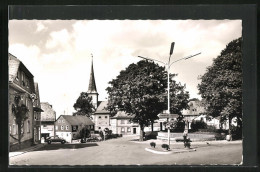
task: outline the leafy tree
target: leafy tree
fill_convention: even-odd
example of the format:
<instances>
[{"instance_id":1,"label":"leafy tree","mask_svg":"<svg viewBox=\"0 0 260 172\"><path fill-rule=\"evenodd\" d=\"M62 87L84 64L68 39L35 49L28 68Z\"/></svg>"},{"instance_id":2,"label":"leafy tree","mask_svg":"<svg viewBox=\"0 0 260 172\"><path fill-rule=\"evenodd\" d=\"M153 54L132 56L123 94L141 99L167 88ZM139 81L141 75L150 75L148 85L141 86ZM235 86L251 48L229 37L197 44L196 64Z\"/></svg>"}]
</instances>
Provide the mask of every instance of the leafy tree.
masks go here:
<instances>
[{"instance_id":1,"label":"leafy tree","mask_svg":"<svg viewBox=\"0 0 260 172\"><path fill-rule=\"evenodd\" d=\"M174 74L170 74L170 79L171 77L170 84L170 112L174 114L178 114L181 115L181 111L184 109L188 109L189 107L188 102L189 104L189 93L186 91L185 90L186 87L182 85L180 84L182 83L177 83L173 78L178 75ZM178 121L182 120L181 117ZM165 98L168 99L168 97Z\"/></svg>"},{"instance_id":2,"label":"leafy tree","mask_svg":"<svg viewBox=\"0 0 260 172\"><path fill-rule=\"evenodd\" d=\"M202 83L198 85L199 92L204 100L205 105L207 114L216 117L220 116L223 121L228 120L230 125L232 119L236 117L238 127L242 128L242 57L241 46L242 38L238 38L238 39L231 41L216 59L213 60L213 65L207 68L206 74L200 77ZM231 134L231 130L229 130L229 134Z\"/></svg>"},{"instance_id":3,"label":"leafy tree","mask_svg":"<svg viewBox=\"0 0 260 172\"><path fill-rule=\"evenodd\" d=\"M92 103L92 99L86 92L82 92L76 101L76 102L73 107L74 107L74 109L78 112L72 114L74 115L72 116L79 115L90 117L90 116L95 110L95 108Z\"/></svg>"},{"instance_id":4,"label":"leafy tree","mask_svg":"<svg viewBox=\"0 0 260 172\"><path fill-rule=\"evenodd\" d=\"M79 132L80 136L80 138L83 138L84 140L90 136L90 132L88 128L86 127L88 126L84 126L82 123L81 128Z\"/></svg>"},{"instance_id":5,"label":"leafy tree","mask_svg":"<svg viewBox=\"0 0 260 172\"><path fill-rule=\"evenodd\" d=\"M11 134L10 135L13 139L17 140L19 144L19 146L21 145L21 141L24 135L23 129L24 123L24 121L28 119L28 114L29 110L26 105L22 104L21 101L21 97L20 95L16 95L14 98L14 104L12 106L12 113L13 113L15 117L15 121L18 127L18 138L17 138Z\"/></svg>"},{"instance_id":6,"label":"leafy tree","mask_svg":"<svg viewBox=\"0 0 260 172\"><path fill-rule=\"evenodd\" d=\"M118 111L125 111L128 115L132 115L133 117L132 121L138 123L140 127L140 141L143 141L143 135L144 127L154 122L154 120L158 119L157 115L167 108L167 95L166 91L167 85L167 73L164 67L161 67L153 62L146 61L142 60L135 64L130 64L125 70L121 71L117 78L108 83L112 85L106 89L109 95L107 109L112 112L112 116ZM180 96L178 95L185 92L174 89L182 89L185 87L182 87L174 81L172 81L171 86L172 96ZM171 106L171 110L174 112L180 112L183 104L178 102L178 107ZM183 100L186 96L181 95L180 99L182 96ZM174 98L170 99L178 101ZM171 75L172 78L175 75Z\"/></svg>"}]
</instances>

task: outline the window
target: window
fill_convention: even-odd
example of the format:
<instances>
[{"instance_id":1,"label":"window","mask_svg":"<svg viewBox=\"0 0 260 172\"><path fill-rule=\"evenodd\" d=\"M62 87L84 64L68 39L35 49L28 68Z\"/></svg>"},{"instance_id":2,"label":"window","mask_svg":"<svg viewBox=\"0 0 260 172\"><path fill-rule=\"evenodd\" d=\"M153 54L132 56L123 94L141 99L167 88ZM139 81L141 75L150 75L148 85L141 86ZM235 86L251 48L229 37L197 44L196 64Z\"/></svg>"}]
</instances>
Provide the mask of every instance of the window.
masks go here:
<instances>
[{"instance_id":1,"label":"window","mask_svg":"<svg viewBox=\"0 0 260 172\"><path fill-rule=\"evenodd\" d=\"M17 73L16 80L19 81L19 74L20 76L19 70Z\"/></svg>"},{"instance_id":2,"label":"window","mask_svg":"<svg viewBox=\"0 0 260 172\"><path fill-rule=\"evenodd\" d=\"M21 133L24 133L24 125L21 125ZM18 131L18 130L17 129L17 131Z\"/></svg>"},{"instance_id":3,"label":"window","mask_svg":"<svg viewBox=\"0 0 260 172\"><path fill-rule=\"evenodd\" d=\"M99 119L101 119L101 116L99 116Z\"/></svg>"},{"instance_id":4,"label":"window","mask_svg":"<svg viewBox=\"0 0 260 172\"><path fill-rule=\"evenodd\" d=\"M131 132L131 128L129 127L127 127L127 132Z\"/></svg>"},{"instance_id":5,"label":"window","mask_svg":"<svg viewBox=\"0 0 260 172\"><path fill-rule=\"evenodd\" d=\"M66 130L69 130L69 126L67 124L66 126Z\"/></svg>"},{"instance_id":6,"label":"window","mask_svg":"<svg viewBox=\"0 0 260 172\"><path fill-rule=\"evenodd\" d=\"M58 120L58 124L59 123L62 121Z\"/></svg>"},{"instance_id":7,"label":"window","mask_svg":"<svg viewBox=\"0 0 260 172\"><path fill-rule=\"evenodd\" d=\"M64 123L64 120L62 120L62 123Z\"/></svg>"},{"instance_id":8,"label":"window","mask_svg":"<svg viewBox=\"0 0 260 172\"><path fill-rule=\"evenodd\" d=\"M25 104L28 109L28 100L29 99L25 98Z\"/></svg>"},{"instance_id":9,"label":"window","mask_svg":"<svg viewBox=\"0 0 260 172\"><path fill-rule=\"evenodd\" d=\"M121 129L121 132L125 132L125 128L123 126Z\"/></svg>"},{"instance_id":10,"label":"window","mask_svg":"<svg viewBox=\"0 0 260 172\"><path fill-rule=\"evenodd\" d=\"M104 117L107 118L107 116Z\"/></svg>"},{"instance_id":11,"label":"window","mask_svg":"<svg viewBox=\"0 0 260 172\"><path fill-rule=\"evenodd\" d=\"M61 126L61 130L64 130L64 126Z\"/></svg>"},{"instance_id":12,"label":"window","mask_svg":"<svg viewBox=\"0 0 260 172\"><path fill-rule=\"evenodd\" d=\"M76 132L78 130L78 126L72 126L72 132Z\"/></svg>"},{"instance_id":13,"label":"window","mask_svg":"<svg viewBox=\"0 0 260 172\"><path fill-rule=\"evenodd\" d=\"M24 77L24 73L21 74L22 85L25 86Z\"/></svg>"},{"instance_id":14,"label":"window","mask_svg":"<svg viewBox=\"0 0 260 172\"><path fill-rule=\"evenodd\" d=\"M121 120L121 124L125 124L125 120Z\"/></svg>"},{"instance_id":15,"label":"window","mask_svg":"<svg viewBox=\"0 0 260 172\"><path fill-rule=\"evenodd\" d=\"M56 130L58 130L58 126L56 126Z\"/></svg>"},{"instance_id":16,"label":"window","mask_svg":"<svg viewBox=\"0 0 260 172\"><path fill-rule=\"evenodd\" d=\"M27 132L30 133L30 120L28 120L27 123Z\"/></svg>"},{"instance_id":17,"label":"window","mask_svg":"<svg viewBox=\"0 0 260 172\"><path fill-rule=\"evenodd\" d=\"M36 122L37 118L37 113L34 113L34 119Z\"/></svg>"},{"instance_id":18,"label":"window","mask_svg":"<svg viewBox=\"0 0 260 172\"><path fill-rule=\"evenodd\" d=\"M26 87L29 88L29 82L30 81L26 80Z\"/></svg>"},{"instance_id":19,"label":"window","mask_svg":"<svg viewBox=\"0 0 260 172\"><path fill-rule=\"evenodd\" d=\"M13 124L13 135L17 134L16 133L16 124Z\"/></svg>"}]
</instances>

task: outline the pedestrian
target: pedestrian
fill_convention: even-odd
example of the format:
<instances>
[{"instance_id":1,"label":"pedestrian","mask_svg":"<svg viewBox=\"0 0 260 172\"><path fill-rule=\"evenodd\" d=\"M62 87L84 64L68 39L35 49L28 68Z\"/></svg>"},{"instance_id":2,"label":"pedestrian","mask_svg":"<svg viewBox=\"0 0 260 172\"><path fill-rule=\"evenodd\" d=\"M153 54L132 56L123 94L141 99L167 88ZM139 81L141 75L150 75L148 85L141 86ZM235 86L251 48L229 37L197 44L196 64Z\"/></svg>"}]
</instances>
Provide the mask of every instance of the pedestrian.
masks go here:
<instances>
[{"instance_id":1,"label":"pedestrian","mask_svg":"<svg viewBox=\"0 0 260 172\"><path fill-rule=\"evenodd\" d=\"M183 136L184 142L185 143L186 142L188 133L187 130L184 130Z\"/></svg>"}]
</instances>

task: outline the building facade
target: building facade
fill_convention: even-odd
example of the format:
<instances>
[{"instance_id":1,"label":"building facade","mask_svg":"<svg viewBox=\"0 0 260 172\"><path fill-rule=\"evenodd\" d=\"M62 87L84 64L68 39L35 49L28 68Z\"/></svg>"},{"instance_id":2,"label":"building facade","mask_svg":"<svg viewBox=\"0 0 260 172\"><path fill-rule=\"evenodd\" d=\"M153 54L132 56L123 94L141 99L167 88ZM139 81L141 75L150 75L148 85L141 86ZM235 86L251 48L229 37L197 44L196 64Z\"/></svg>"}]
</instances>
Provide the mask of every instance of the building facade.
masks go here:
<instances>
[{"instance_id":1,"label":"building facade","mask_svg":"<svg viewBox=\"0 0 260 172\"><path fill-rule=\"evenodd\" d=\"M39 92L39 88L38 83L34 83L35 88L35 92L36 96L35 101L33 103L33 108L34 116L33 123L34 129L33 127L34 139L34 144L37 144L41 142L41 112L43 112L43 110L41 108Z\"/></svg>"},{"instance_id":2,"label":"building facade","mask_svg":"<svg viewBox=\"0 0 260 172\"><path fill-rule=\"evenodd\" d=\"M56 135L64 139L71 144L72 140L81 138L80 133L83 128L85 128L92 132L94 131L94 124L88 117L84 116L76 116L66 115L62 115L56 120L55 125L55 127Z\"/></svg>"},{"instance_id":3,"label":"building facade","mask_svg":"<svg viewBox=\"0 0 260 172\"><path fill-rule=\"evenodd\" d=\"M103 101L99 103L99 105L96 110L94 114L93 116L92 114L92 119L95 124L95 130L97 131L102 130L102 131L106 128L111 129L110 118L110 112L105 109L106 104L107 106L107 101Z\"/></svg>"},{"instance_id":4,"label":"building facade","mask_svg":"<svg viewBox=\"0 0 260 172\"><path fill-rule=\"evenodd\" d=\"M34 84L34 77L31 73L21 61L11 54L9 53L8 57L9 77L9 141L10 151L31 146L33 143L34 138L33 129L34 128L33 123L34 117L33 102L36 98ZM18 128L17 121L15 114L15 109L22 104L26 106L29 111L28 111L26 115L27 119L22 122L20 129ZM19 96L21 98L17 107L15 100ZM21 143L19 146L19 136L21 136L20 143Z\"/></svg>"},{"instance_id":5,"label":"building facade","mask_svg":"<svg viewBox=\"0 0 260 172\"><path fill-rule=\"evenodd\" d=\"M41 102L41 109L44 111L41 114L41 138L42 136L45 140L47 137L54 136L55 136L55 129L56 113L53 109L52 105L47 102Z\"/></svg>"},{"instance_id":6,"label":"building facade","mask_svg":"<svg viewBox=\"0 0 260 172\"><path fill-rule=\"evenodd\" d=\"M138 124L136 123L131 122L131 120L133 117L128 115L124 112L123 111L119 111L114 117L111 117L111 127L112 133L126 135L135 134L139 134L140 132L140 128Z\"/></svg>"}]
</instances>

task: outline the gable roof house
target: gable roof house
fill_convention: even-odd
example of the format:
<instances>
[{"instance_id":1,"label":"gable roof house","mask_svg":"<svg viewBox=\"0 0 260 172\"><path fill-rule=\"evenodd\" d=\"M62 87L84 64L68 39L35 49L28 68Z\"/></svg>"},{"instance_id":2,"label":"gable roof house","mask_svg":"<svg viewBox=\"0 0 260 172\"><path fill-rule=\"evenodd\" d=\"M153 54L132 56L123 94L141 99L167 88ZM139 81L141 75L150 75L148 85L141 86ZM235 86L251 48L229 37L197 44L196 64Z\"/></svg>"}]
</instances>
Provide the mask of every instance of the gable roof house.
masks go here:
<instances>
[{"instance_id":1,"label":"gable roof house","mask_svg":"<svg viewBox=\"0 0 260 172\"><path fill-rule=\"evenodd\" d=\"M47 137L54 136L55 136L55 126L56 117L56 113L53 108L52 105L47 102L41 102L40 104L43 111L45 111L41 113L41 138L42 136L45 140Z\"/></svg>"},{"instance_id":2,"label":"gable roof house","mask_svg":"<svg viewBox=\"0 0 260 172\"><path fill-rule=\"evenodd\" d=\"M62 115L56 120L55 125L56 135L60 137L65 139L67 142L71 143L73 139L79 139L80 137L80 133L83 128L87 128L90 131L94 132L94 125L95 125L88 117L84 116L77 115L77 116L66 115Z\"/></svg>"},{"instance_id":3,"label":"gable roof house","mask_svg":"<svg viewBox=\"0 0 260 172\"><path fill-rule=\"evenodd\" d=\"M18 58L13 55L9 53L8 56L9 78L9 134L9 141L10 151L15 150L22 148L31 146L33 142L34 133L33 128L33 101L36 99L34 83L34 77L30 71L26 67ZM14 100L16 96L21 96L20 104L26 105L29 111L27 114L27 118L24 122L21 128L21 133L22 137L20 147L18 144L18 126L16 122L16 119L14 114L15 104Z\"/></svg>"}]
</instances>

